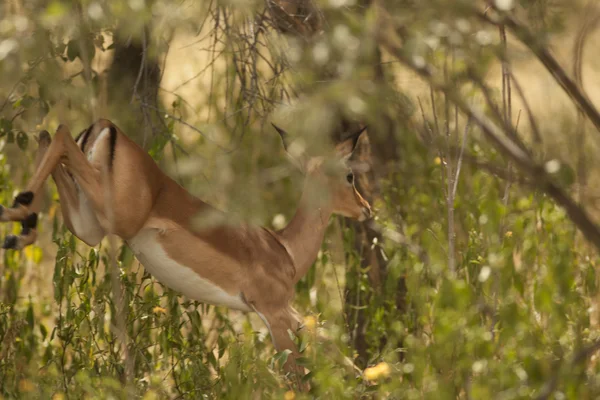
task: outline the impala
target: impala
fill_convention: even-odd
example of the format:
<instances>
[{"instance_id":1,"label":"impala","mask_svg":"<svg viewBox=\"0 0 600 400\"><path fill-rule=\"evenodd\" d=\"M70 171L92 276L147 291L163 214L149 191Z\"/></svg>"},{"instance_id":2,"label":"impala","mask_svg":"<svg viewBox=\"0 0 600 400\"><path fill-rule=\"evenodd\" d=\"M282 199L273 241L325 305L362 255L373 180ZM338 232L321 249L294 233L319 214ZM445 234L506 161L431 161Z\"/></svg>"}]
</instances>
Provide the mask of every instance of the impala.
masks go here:
<instances>
[{"instance_id":1,"label":"impala","mask_svg":"<svg viewBox=\"0 0 600 400\"><path fill-rule=\"evenodd\" d=\"M308 271L319 251L330 215L334 213L361 220L370 217L370 207L355 188L353 174L347 163L364 128L351 135L334 148L332 169L330 158L297 156L296 160L303 169L306 177L305 187L295 215L284 229L277 231L245 224L234 225L222 223L200 226L193 222L197 216L224 217L221 212L197 198L161 171L150 156L109 121L102 118L91 125L74 140L65 124L59 126L52 140L46 130L40 133L38 140L37 168L25 191L18 194L11 208L0 207L0 221L21 221L22 233L6 237L3 248L21 249L35 241L40 189L51 174L58 188L64 223L73 234L88 245L95 246L108 234L117 235L125 241L141 264L160 282L194 300L248 312L256 312L269 329L275 348L292 350L284 369L293 372L300 371L295 363L298 353L288 331L296 332L300 327L298 315L290 305L295 285ZM288 151L289 138L285 131L274 126L281 136L284 147Z\"/></svg>"}]
</instances>

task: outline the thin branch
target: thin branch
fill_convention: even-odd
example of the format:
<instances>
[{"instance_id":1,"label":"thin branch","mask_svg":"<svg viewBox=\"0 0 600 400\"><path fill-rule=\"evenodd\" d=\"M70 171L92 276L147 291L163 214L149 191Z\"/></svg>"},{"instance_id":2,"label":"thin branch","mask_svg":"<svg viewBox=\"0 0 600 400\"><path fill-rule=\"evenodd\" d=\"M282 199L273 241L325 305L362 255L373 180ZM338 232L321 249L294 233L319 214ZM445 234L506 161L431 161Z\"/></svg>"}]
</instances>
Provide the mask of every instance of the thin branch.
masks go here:
<instances>
[{"instance_id":1,"label":"thin branch","mask_svg":"<svg viewBox=\"0 0 600 400\"><path fill-rule=\"evenodd\" d=\"M519 40L533 52L539 60L551 74L557 82L569 96L575 104L589 119L600 134L600 114L582 90L578 86L568 75L555 58L539 39L526 26L522 24L512 15L504 14L497 19L482 11L476 11L476 14L484 21L494 25L503 24L507 26Z\"/></svg>"},{"instance_id":2,"label":"thin branch","mask_svg":"<svg viewBox=\"0 0 600 400\"><path fill-rule=\"evenodd\" d=\"M207 140L214 144L226 153L231 153L236 149L227 149L223 147L219 144L207 136L206 134L196 127L190 124L184 120L161 109L152 105L148 104L144 102L140 102L142 106L155 110L161 113L171 119L179 123L184 125L203 136Z\"/></svg>"},{"instance_id":3,"label":"thin branch","mask_svg":"<svg viewBox=\"0 0 600 400\"><path fill-rule=\"evenodd\" d=\"M561 370L567 368L571 369L576 368L587 361L593 354L600 350L600 339L574 353L567 365L563 365L562 369L559 364L553 369L553 373L550 379L544 384L540 393L536 398L536 400L545 400L549 399L556 389L558 385Z\"/></svg>"},{"instance_id":4,"label":"thin branch","mask_svg":"<svg viewBox=\"0 0 600 400\"><path fill-rule=\"evenodd\" d=\"M129 104L132 104L136 98L138 86L141 80L145 68L147 49L146 36L145 27L142 30L142 57L138 73L133 89L132 97Z\"/></svg>"},{"instance_id":5,"label":"thin branch","mask_svg":"<svg viewBox=\"0 0 600 400\"><path fill-rule=\"evenodd\" d=\"M513 127L499 127L492 121L479 109L467 104L454 86L449 86L435 77L429 65L415 64L414 58L404 51L397 37L382 34L383 32L390 33L392 29L379 31L381 44L394 56L419 75L428 81L433 88L447 94L449 99L457 105L464 114L473 120L481 129L487 138L492 141L505 156L514 161L519 168L530 177L535 184L553 198L557 203L563 207L570 218L586 237L596 248L600 250L600 230L584 209L579 206L576 202L550 179L543 167L535 163L526 152L510 139L516 133L508 134L510 130L514 131Z\"/></svg>"},{"instance_id":6,"label":"thin branch","mask_svg":"<svg viewBox=\"0 0 600 400\"><path fill-rule=\"evenodd\" d=\"M452 191L452 195L454 199L456 195L459 178L464 152L466 145L468 134L470 127L471 119L469 118L466 123L463 133L460 151L457 159L457 163L454 181L454 185Z\"/></svg>"},{"instance_id":7,"label":"thin branch","mask_svg":"<svg viewBox=\"0 0 600 400\"><path fill-rule=\"evenodd\" d=\"M533 135L536 144L542 144L542 138L536 121L528 101L525 96L522 87L510 69L508 72L517 93L522 102L528 117L530 125Z\"/></svg>"}]
</instances>

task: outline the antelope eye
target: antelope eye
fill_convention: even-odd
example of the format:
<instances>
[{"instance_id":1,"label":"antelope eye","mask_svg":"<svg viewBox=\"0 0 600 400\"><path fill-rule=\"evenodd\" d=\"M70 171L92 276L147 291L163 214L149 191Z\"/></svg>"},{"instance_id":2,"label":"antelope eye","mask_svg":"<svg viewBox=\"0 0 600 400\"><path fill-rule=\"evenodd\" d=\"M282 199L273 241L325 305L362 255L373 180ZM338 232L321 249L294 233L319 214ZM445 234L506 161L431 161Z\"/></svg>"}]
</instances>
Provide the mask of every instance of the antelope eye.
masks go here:
<instances>
[{"instance_id":1,"label":"antelope eye","mask_svg":"<svg viewBox=\"0 0 600 400\"><path fill-rule=\"evenodd\" d=\"M346 178L348 182L348 183L352 184L354 181L354 174L351 172L347 174Z\"/></svg>"}]
</instances>

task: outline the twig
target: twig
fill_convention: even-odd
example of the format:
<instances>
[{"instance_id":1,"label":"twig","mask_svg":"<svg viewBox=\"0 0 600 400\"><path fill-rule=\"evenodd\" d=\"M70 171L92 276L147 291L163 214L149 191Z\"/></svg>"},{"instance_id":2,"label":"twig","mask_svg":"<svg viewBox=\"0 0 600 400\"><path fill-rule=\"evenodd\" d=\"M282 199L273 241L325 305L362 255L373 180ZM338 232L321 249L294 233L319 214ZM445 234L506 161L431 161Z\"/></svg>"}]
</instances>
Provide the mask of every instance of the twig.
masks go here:
<instances>
[{"instance_id":1,"label":"twig","mask_svg":"<svg viewBox=\"0 0 600 400\"><path fill-rule=\"evenodd\" d=\"M595 107L583 92L579 88L575 81L572 80L551 53L542 43L526 26L522 24L512 15L503 14L499 20L494 19L484 12L476 11L476 14L484 21L494 25L501 23L506 25L520 41L532 51L576 105L589 119L600 134L600 114Z\"/></svg>"},{"instance_id":2,"label":"twig","mask_svg":"<svg viewBox=\"0 0 600 400\"><path fill-rule=\"evenodd\" d=\"M596 14L584 19L584 23L576 36L573 52L573 73L576 83L581 91L585 92L583 85L583 60L585 45L587 40L592 32L597 28L600 21L600 15ZM577 177L577 190L578 200L582 202L583 193L586 182L586 162L585 151L586 125L585 116L581 110L578 110L576 128L576 135L577 167L576 171ZM593 1L589 1L585 9L587 15L593 12L595 5Z\"/></svg>"},{"instance_id":3,"label":"twig","mask_svg":"<svg viewBox=\"0 0 600 400\"><path fill-rule=\"evenodd\" d=\"M381 43L390 53L427 81L437 90L447 93L449 99L457 105L464 114L470 118L480 127L487 138L492 141L501 152L510 159L525 173L530 176L537 186L553 198L557 203L563 207L570 218L587 238L596 248L600 250L600 230L585 210L581 207L549 178L543 167L535 163L530 157L528 153L524 151L510 139L507 131L515 129L506 126L500 127L493 122L479 109L469 105L465 102L455 88L446 85L435 77L429 65L415 65L412 57L405 53L397 41L385 35L380 35Z\"/></svg>"},{"instance_id":4,"label":"twig","mask_svg":"<svg viewBox=\"0 0 600 400\"><path fill-rule=\"evenodd\" d=\"M539 146L542 142L542 137L539 130L538 125L536 121L528 101L527 100L520 84L510 69L508 72L511 78L511 80L520 99L523 104L526 113L528 117L534 140Z\"/></svg>"},{"instance_id":5,"label":"twig","mask_svg":"<svg viewBox=\"0 0 600 400\"><path fill-rule=\"evenodd\" d=\"M463 157L464 151L466 144L471 121L470 117L466 123L463 133L460 151L457 159L457 163L454 181L454 185L452 190L452 194L453 198L455 198L460 174Z\"/></svg>"},{"instance_id":6,"label":"twig","mask_svg":"<svg viewBox=\"0 0 600 400\"><path fill-rule=\"evenodd\" d=\"M148 108L153 109L161 113L171 119L188 127L201 135L207 140L213 143L227 154L232 152L236 149L227 149L223 147L219 144L211 139L203 132L196 127L190 124L184 120L169 113L159 108L141 101L141 105Z\"/></svg>"},{"instance_id":7,"label":"twig","mask_svg":"<svg viewBox=\"0 0 600 400\"><path fill-rule=\"evenodd\" d=\"M142 57L138 73L133 89L132 98L131 96L130 104L134 104L133 103L136 97L138 86L140 82L145 68L147 48L145 27L142 30Z\"/></svg>"},{"instance_id":8,"label":"twig","mask_svg":"<svg viewBox=\"0 0 600 400\"><path fill-rule=\"evenodd\" d=\"M453 164L450 139L451 138L450 125L450 102L446 94L444 94L445 128L446 150L445 160L446 178L446 199L447 213L448 259L448 270L453 276L456 272L455 247L454 208L454 200L453 191L454 183ZM448 64L448 56L447 53L444 62L444 79L447 83L449 79ZM458 119L454 123L458 126ZM433 99L433 90L431 90L432 94Z\"/></svg>"},{"instance_id":9,"label":"twig","mask_svg":"<svg viewBox=\"0 0 600 400\"><path fill-rule=\"evenodd\" d=\"M596 352L600 349L600 340L594 342L590 345L579 350L578 352L574 353L567 365L563 362L563 368L558 364L553 370L554 371L550 379L544 384L540 393L536 398L536 400L548 400L552 394L556 389L559 383L560 373L562 369L567 368L575 368L586 361Z\"/></svg>"}]
</instances>

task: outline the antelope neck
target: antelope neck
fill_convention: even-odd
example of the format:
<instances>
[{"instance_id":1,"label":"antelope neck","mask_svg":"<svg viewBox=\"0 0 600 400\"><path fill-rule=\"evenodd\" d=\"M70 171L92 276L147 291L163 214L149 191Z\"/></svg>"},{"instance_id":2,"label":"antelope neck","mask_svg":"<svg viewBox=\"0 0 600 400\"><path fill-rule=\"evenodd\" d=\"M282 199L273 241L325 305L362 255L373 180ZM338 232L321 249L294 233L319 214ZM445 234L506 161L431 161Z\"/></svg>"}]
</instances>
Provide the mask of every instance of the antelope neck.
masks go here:
<instances>
[{"instance_id":1,"label":"antelope neck","mask_svg":"<svg viewBox=\"0 0 600 400\"><path fill-rule=\"evenodd\" d=\"M293 259L296 270L296 282L306 274L318 255L332 210L331 206L323 205L320 207L315 206L311 200L310 194L305 190L300 200L299 206L295 214L289 223L279 234L285 246Z\"/></svg>"}]
</instances>

